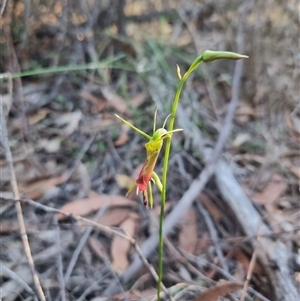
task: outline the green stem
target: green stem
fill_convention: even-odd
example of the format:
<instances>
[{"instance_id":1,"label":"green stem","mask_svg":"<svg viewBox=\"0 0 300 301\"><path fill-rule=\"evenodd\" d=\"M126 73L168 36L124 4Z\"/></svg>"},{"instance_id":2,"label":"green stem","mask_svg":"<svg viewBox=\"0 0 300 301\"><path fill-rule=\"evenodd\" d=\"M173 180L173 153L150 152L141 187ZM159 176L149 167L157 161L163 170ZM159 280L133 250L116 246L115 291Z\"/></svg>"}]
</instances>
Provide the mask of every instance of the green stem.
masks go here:
<instances>
[{"instance_id":1,"label":"green stem","mask_svg":"<svg viewBox=\"0 0 300 301\"><path fill-rule=\"evenodd\" d=\"M160 217L159 226L159 251L158 274L158 278L159 276L157 287L157 300L160 301L160 297L161 287L163 272L163 232L164 210L166 198L166 190L167 178L168 166L171 144L171 137L167 138L164 159L162 179L161 203ZM199 65L202 60L202 55L200 55L192 64L180 81L175 95L173 103L171 116L168 130L169 132L173 130L177 108L182 89L185 82L193 71Z\"/></svg>"},{"instance_id":2,"label":"green stem","mask_svg":"<svg viewBox=\"0 0 300 301\"><path fill-rule=\"evenodd\" d=\"M182 78L180 72L180 67L177 67L177 73L180 80L174 99L173 103L171 116L168 131L169 132L173 131L176 113L179 100L182 89L185 82L193 71L197 68L201 61L205 62L209 62L220 59L232 59L236 60L248 58L248 56L232 52L222 51L216 51L206 50L199 56L196 59L191 65ZM160 217L159 230L159 252L158 273L157 296L157 300L160 301L160 295L162 279L163 269L163 232L164 210L166 198L166 194L167 174L171 143L172 136L167 139L165 152L164 159L162 180L161 203Z\"/></svg>"}]
</instances>

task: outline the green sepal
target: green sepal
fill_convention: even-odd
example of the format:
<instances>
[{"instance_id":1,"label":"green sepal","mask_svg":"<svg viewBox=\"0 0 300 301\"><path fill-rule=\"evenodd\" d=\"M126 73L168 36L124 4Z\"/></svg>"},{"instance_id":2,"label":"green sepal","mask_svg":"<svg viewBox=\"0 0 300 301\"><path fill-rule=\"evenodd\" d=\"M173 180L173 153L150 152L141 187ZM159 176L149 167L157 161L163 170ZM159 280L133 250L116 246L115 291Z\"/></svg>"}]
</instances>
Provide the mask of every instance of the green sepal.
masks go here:
<instances>
[{"instance_id":1,"label":"green sepal","mask_svg":"<svg viewBox=\"0 0 300 301\"><path fill-rule=\"evenodd\" d=\"M149 140L152 138L152 137L136 127L118 115L116 114L114 114L116 117L122 121L127 125L140 134Z\"/></svg>"}]
</instances>

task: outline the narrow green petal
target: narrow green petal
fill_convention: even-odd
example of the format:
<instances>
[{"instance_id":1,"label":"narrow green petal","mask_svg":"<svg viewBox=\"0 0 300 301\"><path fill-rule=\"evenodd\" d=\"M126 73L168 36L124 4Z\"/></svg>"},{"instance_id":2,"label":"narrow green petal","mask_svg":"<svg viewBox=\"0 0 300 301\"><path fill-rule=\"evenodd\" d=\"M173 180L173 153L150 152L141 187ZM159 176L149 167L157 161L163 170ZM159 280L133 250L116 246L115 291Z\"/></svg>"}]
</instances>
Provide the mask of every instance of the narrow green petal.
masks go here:
<instances>
[{"instance_id":1,"label":"narrow green petal","mask_svg":"<svg viewBox=\"0 0 300 301\"><path fill-rule=\"evenodd\" d=\"M116 117L122 121L127 125L140 134L149 140L152 138L152 137L136 127L121 117L119 115L115 114Z\"/></svg>"}]
</instances>

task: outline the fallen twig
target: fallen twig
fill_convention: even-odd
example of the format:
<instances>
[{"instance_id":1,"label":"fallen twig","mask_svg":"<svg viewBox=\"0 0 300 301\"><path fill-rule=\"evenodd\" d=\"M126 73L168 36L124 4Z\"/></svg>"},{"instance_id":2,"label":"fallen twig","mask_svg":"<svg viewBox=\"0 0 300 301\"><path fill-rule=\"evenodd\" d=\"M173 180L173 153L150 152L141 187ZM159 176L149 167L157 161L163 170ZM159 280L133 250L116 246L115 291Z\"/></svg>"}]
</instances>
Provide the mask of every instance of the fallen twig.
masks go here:
<instances>
[{"instance_id":1,"label":"fallen twig","mask_svg":"<svg viewBox=\"0 0 300 301\"><path fill-rule=\"evenodd\" d=\"M15 203L17 214L20 230L21 237L23 242L24 249L31 271L35 287L40 300L42 301L46 301L46 299L37 274L35 270L34 263L31 253L31 251L28 239L24 220L21 206L19 202ZM11 151L9 145L8 137L3 105L4 104L0 103L0 127L1 143L3 146L8 166L10 173L10 181L15 200L16 199L19 199L19 192L14 171Z\"/></svg>"},{"instance_id":2,"label":"fallen twig","mask_svg":"<svg viewBox=\"0 0 300 301\"><path fill-rule=\"evenodd\" d=\"M228 266L226 263L224 255L220 246L218 242L218 236L217 231L211 218L209 214L202 204L203 203L198 202L196 203L199 210L203 216L207 226L212 240L216 249L216 253L219 261L219 263L228 273L229 269Z\"/></svg>"},{"instance_id":3,"label":"fallen twig","mask_svg":"<svg viewBox=\"0 0 300 301\"><path fill-rule=\"evenodd\" d=\"M58 270L58 278L60 286L60 291L56 299L57 300L58 300L60 295L61 301L66 301L65 283L63 275L63 267L61 250L60 235L60 229L58 223L58 221L56 217L54 217L54 221L55 227L57 231L56 238L56 242L58 250L57 262Z\"/></svg>"},{"instance_id":4,"label":"fallen twig","mask_svg":"<svg viewBox=\"0 0 300 301\"><path fill-rule=\"evenodd\" d=\"M249 266L248 273L247 271L246 281L245 281L241 296L240 301L244 301L246 296L246 294L252 275L256 263L257 255L257 246L256 246L253 253ZM261 240L260 239L260 236L258 232L257 241Z\"/></svg>"},{"instance_id":5,"label":"fallen twig","mask_svg":"<svg viewBox=\"0 0 300 301\"><path fill-rule=\"evenodd\" d=\"M134 238L133 238L125 231L121 229L119 231L111 228L107 226L102 225L94 221L88 219L81 216L68 213L61 210L44 205L29 199L14 199L4 198L0 197L0 200L8 202L21 203L27 204L44 211L50 213L60 214L68 218L71 218L77 221L79 221L89 226L91 226L97 229L103 233L110 235L116 235L121 237L127 240L132 244L140 258L141 262L147 267L150 272L152 276L157 282L158 276L155 270L145 257L141 249L138 245ZM172 301L172 297L166 287L162 286L164 292Z\"/></svg>"},{"instance_id":6,"label":"fallen twig","mask_svg":"<svg viewBox=\"0 0 300 301\"><path fill-rule=\"evenodd\" d=\"M1 272L6 275L13 279L21 286L30 294L34 296L34 300L37 301L37 299L35 295L35 293L25 281L21 278L13 271L7 267L5 265L1 264ZM0 297L2 298L2 296L0 293Z\"/></svg>"}]
</instances>

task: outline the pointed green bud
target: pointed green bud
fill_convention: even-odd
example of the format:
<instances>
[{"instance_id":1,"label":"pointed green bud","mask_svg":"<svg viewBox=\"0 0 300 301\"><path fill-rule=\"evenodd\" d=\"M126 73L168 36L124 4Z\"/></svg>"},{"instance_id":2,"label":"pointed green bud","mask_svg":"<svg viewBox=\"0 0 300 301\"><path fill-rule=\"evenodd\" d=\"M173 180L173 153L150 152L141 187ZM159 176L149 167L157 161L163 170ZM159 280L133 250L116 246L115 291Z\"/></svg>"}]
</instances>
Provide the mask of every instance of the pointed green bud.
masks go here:
<instances>
[{"instance_id":1,"label":"pointed green bud","mask_svg":"<svg viewBox=\"0 0 300 301\"><path fill-rule=\"evenodd\" d=\"M232 59L234 60L245 59L249 57L245 55L241 55L237 53L225 51L217 51L205 50L202 55L202 60L205 62L209 62L220 59Z\"/></svg>"}]
</instances>

